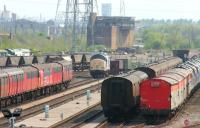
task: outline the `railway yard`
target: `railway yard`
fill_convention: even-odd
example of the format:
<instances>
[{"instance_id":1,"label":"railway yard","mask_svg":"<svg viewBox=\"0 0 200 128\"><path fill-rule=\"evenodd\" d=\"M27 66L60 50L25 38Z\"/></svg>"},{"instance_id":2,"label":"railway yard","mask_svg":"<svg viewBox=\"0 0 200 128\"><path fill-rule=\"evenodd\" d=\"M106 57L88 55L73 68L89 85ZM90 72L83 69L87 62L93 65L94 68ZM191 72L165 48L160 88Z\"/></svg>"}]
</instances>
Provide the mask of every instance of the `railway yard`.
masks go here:
<instances>
[{"instance_id":1,"label":"railway yard","mask_svg":"<svg viewBox=\"0 0 200 128\"><path fill-rule=\"evenodd\" d=\"M192 1L185 2L175 1L138 1L122 0L118 1L106 0L53 0L49 1L25 0L17 1L2 0L0 10L0 128L200 128L200 21L198 15L199 8L197 2Z\"/></svg>"},{"instance_id":2,"label":"railway yard","mask_svg":"<svg viewBox=\"0 0 200 128\"><path fill-rule=\"evenodd\" d=\"M129 116L125 118L120 118L112 121L105 115L104 104L102 108L102 96L106 92L102 93L101 85L105 80L109 80L109 78L114 78L121 77L126 79L130 79L129 75L130 75L134 72L122 73L121 71L117 74L105 77L102 77L97 79L93 79L88 69L80 70L76 70L82 68L75 68L74 71L73 78L67 87L67 88L55 92L51 94L46 94L39 97L35 99L31 99L21 103L9 105L5 108L13 110L17 108L22 108L22 112L20 116L16 118L14 126L20 128L32 127L33 128L99 128L123 128L151 128L164 127L168 128L181 127L199 127L200 123L199 121L200 115L199 110L198 112L199 104L200 90L198 89L194 93L183 105L180 105L180 107L177 111L174 116L166 119L164 119L157 117L158 122L152 124L144 117L140 109L136 109L136 111L132 112ZM166 70L158 71L164 66L160 66L167 62L171 63L169 58L165 58L152 56L148 58L146 55L136 55L133 61L140 61L148 65L145 67L149 67L155 71L153 75L151 76L147 73L150 78L163 74ZM8 119L4 118L3 113L0 113L0 127L9 127ZM117 95L121 96L121 93L107 92L113 95L117 100L115 101L109 101L116 104L119 100ZM173 62L172 67L174 64L183 63L179 60L175 63L176 58L172 58ZM123 58L123 56L117 55L112 58ZM144 71L144 68L139 68L136 70ZM44 110L47 105L49 108L48 110ZM115 91L115 87L113 85L112 90ZM166 69L170 70L168 65ZM123 113L120 117L124 117ZM76 63L76 66L81 65ZM156 118L152 118L153 121ZM125 83L121 85L128 84Z\"/></svg>"}]
</instances>

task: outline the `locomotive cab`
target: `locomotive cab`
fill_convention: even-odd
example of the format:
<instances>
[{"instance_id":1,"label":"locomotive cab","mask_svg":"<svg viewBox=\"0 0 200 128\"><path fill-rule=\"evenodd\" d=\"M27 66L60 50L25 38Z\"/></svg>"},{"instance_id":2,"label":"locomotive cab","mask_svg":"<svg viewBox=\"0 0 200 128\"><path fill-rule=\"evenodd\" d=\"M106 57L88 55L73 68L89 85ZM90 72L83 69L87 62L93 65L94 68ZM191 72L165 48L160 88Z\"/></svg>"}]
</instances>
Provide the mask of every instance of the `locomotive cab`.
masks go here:
<instances>
[{"instance_id":1,"label":"locomotive cab","mask_svg":"<svg viewBox=\"0 0 200 128\"><path fill-rule=\"evenodd\" d=\"M90 59L90 73L93 78L103 78L109 75L108 74L108 73L110 69L110 58L107 54L103 53L97 53L93 55L92 55Z\"/></svg>"}]
</instances>

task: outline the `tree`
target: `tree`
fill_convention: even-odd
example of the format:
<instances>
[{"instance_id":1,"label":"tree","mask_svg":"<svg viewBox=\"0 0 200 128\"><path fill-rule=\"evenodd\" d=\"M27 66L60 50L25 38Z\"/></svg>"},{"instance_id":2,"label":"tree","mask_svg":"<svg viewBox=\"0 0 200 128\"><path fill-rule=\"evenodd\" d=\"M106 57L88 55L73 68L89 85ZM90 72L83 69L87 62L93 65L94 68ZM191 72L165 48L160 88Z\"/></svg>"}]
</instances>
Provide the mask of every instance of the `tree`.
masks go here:
<instances>
[{"instance_id":1,"label":"tree","mask_svg":"<svg viewBox=\"0 0 200 128\"><path fill-rule=\"evenodd\" d=\"M148 31L144 31L143 35L143 39L145 46L146 49L152 49L150 48L155 49L162 49L164 45L165 41L165 35L161 33L150 31L152 30L146 30Z\"/></svg>"},{"instance_id":2,"label":"tree","mask_svg":"<svg viewBox=\"0 0 200 128\"><path fill-rule=\"evenodd\" d=\"M200 22L195 22L191 20L184 19L174 20L156 20L150 19L152 20L141 20L141 24L143 24L144 28L140 30L139 31L137 35L138 35L143 38L144 44L145 44L145 48L161 49L165 48L166 49L181 49L196 48L200 48L200 26L199 24Z\"/></svg>"}]
</instances>

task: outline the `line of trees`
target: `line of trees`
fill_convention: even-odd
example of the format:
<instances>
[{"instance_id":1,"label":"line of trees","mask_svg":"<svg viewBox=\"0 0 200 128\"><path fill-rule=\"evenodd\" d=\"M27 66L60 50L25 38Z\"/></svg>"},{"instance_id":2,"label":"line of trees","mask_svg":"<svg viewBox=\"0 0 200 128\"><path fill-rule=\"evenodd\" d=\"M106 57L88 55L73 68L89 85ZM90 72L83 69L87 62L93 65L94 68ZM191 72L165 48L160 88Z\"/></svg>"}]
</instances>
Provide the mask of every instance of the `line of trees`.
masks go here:
<instances>
[{"instance_id":1,"label":"line of trees","mask_svg":"<svg viewBox=\"0 0 200 128\"><path fill-rule=\"evenodd\" d=\"M200 48L200 22L196 22L191 20L186 20L183 19L179 20L143 20L139 21L144 27L138 31L138 34L140 38L141 36L145 45L145 48L150 49L181 49L196 48Z\"/></svg>"}]
</instances>

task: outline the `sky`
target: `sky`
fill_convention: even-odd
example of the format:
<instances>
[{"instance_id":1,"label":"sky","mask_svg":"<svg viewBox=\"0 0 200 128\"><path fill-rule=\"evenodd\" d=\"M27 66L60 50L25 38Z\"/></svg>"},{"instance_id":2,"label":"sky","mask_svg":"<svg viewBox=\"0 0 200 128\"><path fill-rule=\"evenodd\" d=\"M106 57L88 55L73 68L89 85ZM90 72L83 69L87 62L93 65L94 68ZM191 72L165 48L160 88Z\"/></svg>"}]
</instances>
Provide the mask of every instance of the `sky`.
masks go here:
<instances>
[{"instance_id":1,"label":"sky","mask_svg":"<svg viewBox=\"0 0 200 128\"><path fill-rule=\"evenodd\" d=\"M159 19L181 19L179 18L188 19L199 20L200 18L200 1L198 0L124 0L125 6L125 16L131 16L136 18L137 19L152 19L150 18ZM57 2L59 0L0 0L0 10L3 10L3 6L6 5L7 9L13 12L17 13L18 16L22 18L25 17L33 17L37 18L41 16L46 19L53 19L55 18ZM112 3L112 15L117 17L120 13L120 0L97 0L98 4L99 12L101 12L101 3ZM61 0L64 2L67 0Z\"/></svg>"}]
</instances>

